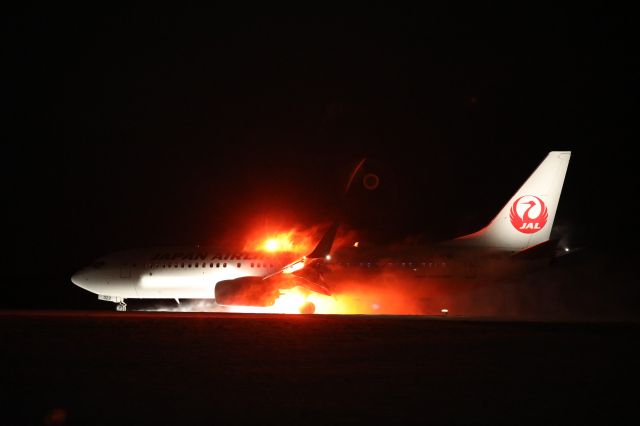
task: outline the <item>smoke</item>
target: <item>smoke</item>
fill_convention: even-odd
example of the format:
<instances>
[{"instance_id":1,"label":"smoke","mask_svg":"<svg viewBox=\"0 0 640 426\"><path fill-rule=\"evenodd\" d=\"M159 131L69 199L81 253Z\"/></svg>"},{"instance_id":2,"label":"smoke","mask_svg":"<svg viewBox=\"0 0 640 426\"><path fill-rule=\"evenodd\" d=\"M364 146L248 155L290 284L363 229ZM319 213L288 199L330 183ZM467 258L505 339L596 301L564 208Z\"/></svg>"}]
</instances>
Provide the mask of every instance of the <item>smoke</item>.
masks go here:
<instances>
[{"instance_id":1,"label":"smoke","mask_svg":"<svg viewBox=\"0 0 640 426\"><path fill-rule=\"evenodd\" d=\"M298 313L296 312L283 312L271 307L236 306L226 306L217 304L214 299L201 299L199 300L182 300L179 304L166 301L159 302L153 305L141 307L134 310L148 312L182 312L186 313L199 312L222 313Z\"/></svg>"},{"instance_id":2,"label":"smoke","mask_svg":"<svg viewBox=\"0 0 640 426\"><path fill-rule=\"evenodd\" d=\"M455 258L450 261L450 270L438 275L421 268L390 266L379 267L365 262L352 263L347 267L338 250L334 260L322 269L322 274L331 296L314 293L300 287L282 290L275 304L269 307L223 306L212 300L184 301L179 305L167 302L143 309L148 310L179 312L223 312L296 313L303 302L314 302L317 314L431 315L442 316L445 309L448 316L517 319L563 320L636 319L640 316L637 305L638 291L629 281L635 274L636 257L587 250L572 250L570 254L550 262L549 258L523 261L504 259L478 259L477 270L467 273L455 268ZM243 240L245 247L251 247L270 235L285 233L302 255L311 251L330 224L316 226L273 229L266 233L256 232ZM367 246L367 237L360 232L341 228L334 244L334 248L347 248L358 254ZM379 253L397 253L397 245L380 249Z\"/></svg>"},{"instance_id":3,"label":"smoke","mask_svg":"<svg viewBox=\"0 0 640 426\"><path fill-rule=\"evenodd\" d=\"M465 277L463 273L445 277L421 276L420 270L415 271L390 268L336 268L325 277L336 294L338 313L417 315L442 315L442 309L448 310L448 316L519 320L567 321L638 320L640 316L640 289L633 284L638 256L633 254L613 253L584 249L550 261L546 258L526 261L500 260L486 261L473 276Z\"/></svg>"},{"instance_id":4,"label":"smoke","mask_svg":"<svg viewBox=\"0 0 640 426\"><path fill-rule=\"evenodd\" d=\"M519 320L578 321L626 320L635 321L640 320L639 296L640 290L630 280L637 262L637 256L619 258L600 253L581 253L574 257L567 255L550 264L546 263L524 270L513 267L501 269L498 263L489 266L493 273L471 278L433 277L418 276L414 271L384 269L335 267L325 275L327 284L333 292L333 296L325 296L295 288L285 294L271 307L220 306L211 300L184 301L179 306L172 302L165 302L141 309L149 311L190 312L297 313L302 297L316 304L316 314L413 315L429 315L442 316L445 308L449 317L464 317Z\"/></svg>"},{"instance_id":5,"label":"smoke","mask_svg":"<svg viewBox=\"0 0 640 426\"><path fill-rule=\"evenodd\" d=\"M337 266L326 277L326 281L334 293L333 313L342 314L379 314L414 315L435 314L443 308L438 301L431 304L435 291L427 283L401 271L378 270L356 267L350 268Z\"/></svg>"}]
</instances>

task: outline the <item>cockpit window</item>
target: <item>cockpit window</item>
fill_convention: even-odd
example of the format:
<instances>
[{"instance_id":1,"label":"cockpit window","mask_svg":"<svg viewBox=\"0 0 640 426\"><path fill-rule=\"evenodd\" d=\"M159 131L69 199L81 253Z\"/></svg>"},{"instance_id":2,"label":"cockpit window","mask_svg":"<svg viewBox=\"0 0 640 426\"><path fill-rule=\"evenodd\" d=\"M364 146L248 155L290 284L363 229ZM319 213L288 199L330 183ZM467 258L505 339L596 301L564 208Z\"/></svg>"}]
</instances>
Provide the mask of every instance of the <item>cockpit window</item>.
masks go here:
<instances>
[{"instance_id":1,"label":"cockpit window","mask_svg":"<svg viewBox=\"0 0 640 426\"><path fill-rule=\"evenodd\" d=\"M99 261L94 262L91 266L96 269L100 268L105 265L105 261L101 260L97 260Z\"/></svg>"}]
</instances>

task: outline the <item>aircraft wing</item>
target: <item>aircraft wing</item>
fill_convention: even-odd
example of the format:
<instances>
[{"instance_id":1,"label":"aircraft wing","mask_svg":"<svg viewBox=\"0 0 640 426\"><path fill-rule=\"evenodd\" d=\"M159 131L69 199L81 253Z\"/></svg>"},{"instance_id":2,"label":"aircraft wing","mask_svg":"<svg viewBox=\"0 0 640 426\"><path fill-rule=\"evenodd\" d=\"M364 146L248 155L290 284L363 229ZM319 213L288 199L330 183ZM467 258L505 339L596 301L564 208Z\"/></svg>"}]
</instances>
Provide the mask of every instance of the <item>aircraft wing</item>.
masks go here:
<instances>
[{"instance_id":1,"label":"aircraft wing","mask_svg":"<svg viewBox=\"0 0 640 426\"><path fill-rule=\"evenodd\" d=\"M336 220L325 233L317 245L311 253L296 260L283 267L278 271L264 277L263 280L267 281L285 278L295 283L292 287L298 285L319 293L327 295L331 295L330 291L327 287L321 273L317 270L317 266L323 262L330 254L339 224Z\"/></svg>"}]
</instances>

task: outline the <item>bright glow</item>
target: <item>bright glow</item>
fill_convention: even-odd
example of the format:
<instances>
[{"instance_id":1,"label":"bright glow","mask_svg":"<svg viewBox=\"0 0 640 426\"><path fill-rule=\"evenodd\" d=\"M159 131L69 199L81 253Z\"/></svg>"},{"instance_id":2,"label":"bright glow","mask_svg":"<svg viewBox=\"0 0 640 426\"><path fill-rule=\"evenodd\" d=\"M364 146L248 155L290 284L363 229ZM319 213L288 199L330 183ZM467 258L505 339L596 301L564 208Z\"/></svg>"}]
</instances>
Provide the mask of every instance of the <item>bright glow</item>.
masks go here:
<instances>
[{"instance_id":1,"label":"bright glow","mask_svg":"<svg viewBox=\"0 0 640 426\"><path fill-rule=\"evenodd\" d=\"M320 314L324 314L347 313L344 308L340 308L335 298L313 292L301 287L297 286L290 289L280 289L281 295L272 306L266 307L240 306L223 306L217 305L216 311L247 313L297 314L300 314L300 308L307 302L312 302L315 306L315 313Z\"/></svg>"},{"instance_id":2,"label":"bright glow","mask_svg":"<svg viewBox=\"0 0 640 426\"><path fill-rule=\"evenodd\" d=\"M277 239L273 238L267 240L264 244L264 250L272 252L277 251L280 245Z\"/></svg>"},{"instance_id":3,"label":"bright glow","mask_svg":"<svg viewBox=\"0 0 640 426\"><path fill-rule=\"evenodd\" d=\"M440 312L444 315L447 315L449 311L447 310L449 309L444 308L440 310L442 311Z\"/></svg>"},{"instance_id":4,"label":"bright glow","mask_svg":"<svg viewBox=\"0 0 640 426\"><path fill-rule=\"evenodd\" d=\"M301 306L306 302L307 298L305 294L304 295L304 290L299 287L294 287L294 288L285 290L281 290L281 295L276 301L272 308L278 312L285 313L298 314Z\"/></svg>"},{"instance_id":5,"label":"bright glow","mask_svg":"<svg viewBox=\"0 0 640 426\"><path fill-rule=\"evenodd\" d=\"M306 254L311 251L315 242L317 237L310 232L291 230L292 231L281 232L264 236L264 235L256 238L245 246L245 250L254 250L272 253L285 252L291 252L295 253Z\"/></svg>"},{"instance_id":6,"label":"bright glow","mask_svg":"<svg viewBox=\"0 0 640 426\"><path fill-rule=\"evenodd\" d=\"M404 295L393 290L371 292L371 288L365 288L337 293L332 296L328 296L314 292L299 286L288 289L281 289L279 297L272 306L265 307L245 306L234 305L230 306L217 304L212 300L199 302L194 311L215 312L258 313L277 314L300 314L300 308L307 302L315 304L315 314L384 314L407 314L414 315L423 313L412 304L414 298L409 295ZM163 307L158 310L164 311L168 310L187 312L193 310L195 305L182 303L177 306L173 304L169 307ZM193 296L192 298L207 298L203 291L201 296ZM211 294L210 288L207 294ZM442 312L443 316L448 314Z\"/></svg>"},{"instance_id":7,"label":"bright glow","mask_svg":"<svg viewBox=\"0 0 640 426\"><path fill-rule=\"evenodd\" d=\"M251 232L246 236L243 246L243 251L258 251L272 253L287 252L296 254L300 256L310 254L318 243L326 231L326 225L320 225L308 228L293 227L282 229L265 229L261 230L257 229ZM350 246L357 238L354 233L350 231L345 235L337 235L333 247Z\"/></svg>"},{"instance_id":8,"label":"bright glow","mask_svg":"<svg viewBox=\"0 0 640 426\"><path fill-rule=\"evenodd\" d=\"M258 250L270 252L287 252L294 251L294 244L291 238L291 232L287 233L281 233L270 237L265 240L258 248Z\"/></svg>"},{"instance_id":9,"label":"bright glow","mask_svg":"<svg viewBox=\"0 0 640 426\"><path fill-rule=\"evenodd\" d=\"M326 260L331 260L331 254L330 256L329 254L325 256Z\"/></svg>"},{"instance_id":10,"label":"bright glow","mask_svg":"<svg viewBox=\"0 0 640 426\"><path fill-rule=\"evenodd\" d=\"M564 249L566 251L564 252L569 252L569 248L568 247Z\"/></svg>"},{"instance_id":11,"label":"bright glow","mask_svg":"<svg viewBox=\"0 0 640 426\"><path fill-rule=\"evenodd\" d=\"M359 247L359 243L357 240L353 245L353 247L357 247L355 248Z\"/></svg>"},{"instance_id":12,"label":"bright glow","mask_svg":"<svg viewBox=\"0 0 640 426\"><path fill-rule=\"evenodd\" d=\"M300 308L307 302L312 302L315 306L315 313L322 314L327 314L338 313L342 310L338 308L336 299L332 297L313 292L301 287L297 286L290 289L284 289L280 290L281 295L271 307L267 308L269 312L273 313L296 314L300 314Z\"/></svg>"}]
</instances>

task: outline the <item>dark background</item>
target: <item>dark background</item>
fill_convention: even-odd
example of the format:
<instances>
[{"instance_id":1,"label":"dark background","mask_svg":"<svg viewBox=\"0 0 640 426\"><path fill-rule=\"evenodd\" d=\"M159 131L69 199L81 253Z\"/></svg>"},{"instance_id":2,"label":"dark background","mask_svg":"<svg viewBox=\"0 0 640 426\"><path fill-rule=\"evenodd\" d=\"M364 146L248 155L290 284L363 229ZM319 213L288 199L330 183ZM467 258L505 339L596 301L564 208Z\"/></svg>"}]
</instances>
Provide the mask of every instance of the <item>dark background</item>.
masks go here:
<instances>
[{"instance_id":1,"label":"dark background","mask_svg":"<svg viewBox=\"0 0 640 426\"><path fill-rule=\"evenodd\" d=\"M340 192L353 166L365 156L382 176L376 195L347 216L345 227L367 229L373 239L383 242L407 239L429 242L477 230L488 222L551 149L573 151L555 224L556 233L571 245L596 247L614 258L636 252L638 188L635 157L630 150L635 143L638 61L632 13L595 6L561 10L549 9L401 10L374 8L345 17L255 17L229 10L155 9L64 9L34 5L3 14L5 133L2 160L7 254L2 305L6 307L88 307L92 298L69 282L72 273L100 255L120 249L158 245L207 244L236 235L239 239L258 224L310 226L328 221L340 206Z\"/></svg>"}]
</instances>

